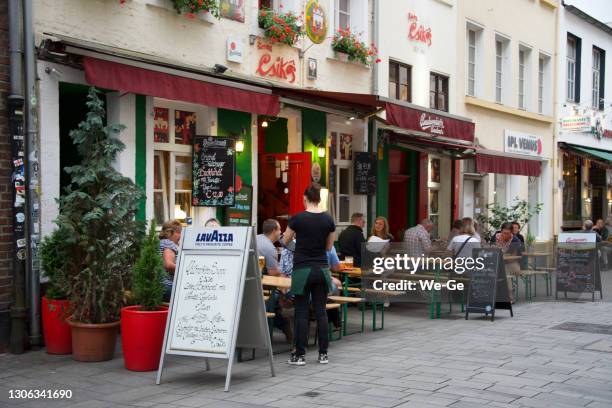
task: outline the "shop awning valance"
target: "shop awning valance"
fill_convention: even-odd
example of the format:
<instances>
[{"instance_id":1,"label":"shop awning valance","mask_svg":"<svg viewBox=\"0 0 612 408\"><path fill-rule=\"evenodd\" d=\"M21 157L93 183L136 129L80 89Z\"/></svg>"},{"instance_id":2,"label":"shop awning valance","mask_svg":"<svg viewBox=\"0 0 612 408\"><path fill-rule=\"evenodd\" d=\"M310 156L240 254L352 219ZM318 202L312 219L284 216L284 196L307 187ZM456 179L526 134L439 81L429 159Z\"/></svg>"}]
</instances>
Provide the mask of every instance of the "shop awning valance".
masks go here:
<instances>
[{"instance_id":1,"label":"shop awning valance","mask_svg":"<svg viewBox=\"0 0 612 408\"><path fill-rule=\"evenodd\" d=\"M541 160L523 159L514 157L510 157L506 154L499 153L499 155L476 152L476 171L482 173L493 173L500 174L521 175L526 176L539 177L541 172Z\"/></svg>"},{"instance_id":2,"label":"shop awning valance","mask_svg":"<svg viewBox=\"0 0 612 408\"><path fill-rule=\"evenodd\" d=\"M273 116L277 115L280 110L280 104L278 96L267 93L253 91L206 81L189 78L152 70L84 56L83 61L87 83L103 88L200 104L209 106Z\"/></svg>"},{"instance_id":3,"label":"shop awning valance","mask_svg":"<svg viewBox=\"0 0 612 408\"><path fill-rule=\"evenodd\" d=\"M434 110L428 110L414 106L405 106L389 99L385 98L385 102L386 120L390 125L399 127L408 130L426 133L434 137L442 137L450 139L457 139L472 142L474 141L475 125L472 121L444 114Z\"/></svg>"},{"instance_id":4,"label":"shop awning valance","mask_svg":"<svg viewBox=\"0 0 612 408\"><path fill-rule=\"evenodd\" d=\"M612 165L612 152L579 146L573 145L568 144L567 146L576 151L580 153L584 153L598 159L608 162Z\"/></svg>"}]
</instances>

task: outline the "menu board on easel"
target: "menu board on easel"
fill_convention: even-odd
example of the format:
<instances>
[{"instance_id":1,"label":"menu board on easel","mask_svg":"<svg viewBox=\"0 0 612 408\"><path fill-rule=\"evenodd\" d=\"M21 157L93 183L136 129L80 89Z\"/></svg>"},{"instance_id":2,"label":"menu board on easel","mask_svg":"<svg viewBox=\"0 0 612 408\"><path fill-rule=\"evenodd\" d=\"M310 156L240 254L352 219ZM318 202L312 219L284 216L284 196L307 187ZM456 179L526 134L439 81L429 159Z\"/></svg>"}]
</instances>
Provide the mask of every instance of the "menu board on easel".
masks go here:
<instances>
[{"instance_id":1,"label":"menu board on easel","mask_svg":"<svg viewBox=\"0 0 612 408\"><path fill-rule=\"evenodd\" d=\"M243 185L240 191L236 192L235 203L232 207L227 208L225 215L225 226L250 226L252 221L252 207L253 203L252 201L253 189L251 186Z\"/></svg>"},{"instance_id":2,"label":"menu board on easel","mask_svg":"<svg viewBox=\"0 0 612 408\"><path fill-rule=\"evenodd\" d=\"M374 154L366 152L354 152L354 194L366 194L371 195L376 193L376 159Z\"/></svg>"},{"instance_id":3,"label":"menu board on easel","mask_svg":"<svg viewBox=\"0 0 612 408\"><path fill-rule=\"evenodd\" d=\"M235 141L232 137L194 136L193 146L192 169L192 205L197 206L234 206L235 198Z\"/></svg>"},{"instance_id":4,"label":"menu board on easel","mask_svg":"<svg viewBox=\"0 0 612 408\"><path fill-rule=\"evenodd\" d=\"M595 300L595 292L599 291L601 299L603 295L601 279L597 250L596 234L594 233L561 233L558 238L557 255L556 286L556 299L560 291L564 293L564 297L567 298L567 293L590 293L593 301Z\"/></svg>"}]
</instances>

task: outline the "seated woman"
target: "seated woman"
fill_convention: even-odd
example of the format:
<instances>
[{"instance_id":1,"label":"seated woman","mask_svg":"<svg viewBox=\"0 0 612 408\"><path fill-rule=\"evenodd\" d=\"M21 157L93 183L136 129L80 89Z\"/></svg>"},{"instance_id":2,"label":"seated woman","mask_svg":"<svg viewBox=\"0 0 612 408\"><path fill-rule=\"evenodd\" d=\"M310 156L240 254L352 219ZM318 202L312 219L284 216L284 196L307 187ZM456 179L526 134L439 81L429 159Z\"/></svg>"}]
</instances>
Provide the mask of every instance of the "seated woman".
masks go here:
<instances>
[{"instance_id":1,"label":"seated woman","mask_svg":"<svg viewBox=\"0 0 612 408\"><path fill-rule=\"evenodd\" d=\"M368 242L376 241L380 242L379 240L387 241L391 241L394 239L393 235L389 233L389 225L387 220L384 216L380 216L375 219L374 225L373 225L370 238L369 237ZM374 237L379 239L373 239Z\"/></svg>"},{"instance_id":2,"label":"seated woman","mask_svg":"<svg viewBox=\"0 0 612 408\"><path fill-rule=\"evenodd\" d=\"M176 220L169 220L162 225L162 229L159 236L160 242L160 254L161 254L166 275L163 279L165 290L163 298L165 302L169 302L172 293L173 279L176 267L176 260L178 253L178 246L181 236L182 226L180 222Z\"/></svg>"}]
</instances>

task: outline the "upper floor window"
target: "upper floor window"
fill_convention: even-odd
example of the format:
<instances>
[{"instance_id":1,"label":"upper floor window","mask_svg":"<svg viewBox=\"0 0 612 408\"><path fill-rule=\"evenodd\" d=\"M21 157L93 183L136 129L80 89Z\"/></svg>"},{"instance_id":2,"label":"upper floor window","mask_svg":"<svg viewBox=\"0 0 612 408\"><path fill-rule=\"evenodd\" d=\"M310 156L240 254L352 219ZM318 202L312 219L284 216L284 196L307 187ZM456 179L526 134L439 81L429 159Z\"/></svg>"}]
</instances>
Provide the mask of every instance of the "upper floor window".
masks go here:
<instances>
[{"instance_id":1,"label":"upper floor window","mask_svg":"<svg viewBox=\"0 0 612 408\"><path fill-rule=\"evenodd\" d=\"M538 113L543 113L544 103L544 59L541 55L538 59Z\"/></svg>"},{"instance_id":2,"label":"upper floor window","mask_svg":"<svg viewBox=\"0 0 612 408\"><path fill-rule=\"evenodd\" d=\"M339 28L345 29L351 27L350 20L350 0L338 0L338 18Z\"/></svg>"},{"instance_id":3,"label":"upper floor window","mask_svg":"<svg viewBox=\"0 0 612 408\"><path fill-rule=\"evenodd\" d=\"M519 50L519 61L518 96L519 97L518 101L518 105L519 109L526 109L525 96L525 85L526 63L526 55L525 57L526 51L524 50Z\"/></svg>"},{"instance_id":4,"label":"upper floor window","mask_svg":"<svg viewBox=\"0 0 612 408\"><path fill-rule=\"evenodd\" d=\"M411 83L411 66L390 60L389 65L389 97L394 99L403 100L401 101L411 102L411 92L412 88Z\"/></svg>"},{"instance_id":5,"label":"upper floor window","mask_svg":"<svg viewBox=\"0 0 612 408\"><path fill-rule=\"evenodd\" d=\"M573 102L580 102L580 65L581 45L581 41L579 38L568 33L567 41L566 70L567 79L566 80L567 100Z\"/></svg>"},{"instance_id":6,"label":"upper floor window","mask_svg":"<svg viewBox=\"0 0 612 408\"><path fill-rule=\"evenodd\" d=\"M467 32L468 43L467 74L467 94L471 96L475 96L476 80L476 31L472 29L468 29Z\"/></svg>"},{"instance_id":7,"label":"upper floor window","mask_svg":"<svg viewBox=\"0 0 612 408\"><path fill-rule=\"evenodd\" d=\"M502 103L502 95L503 87L502 89L503 79L503 43L499 40L495 40L495 67L496 71L495 80L495 101L498 103Z\"/></svg>"},{"instance_id":8,"label":"upper floor window","mask_svg":"<svg viewBox=\"0 0 612 408\"><path fill-rule=\"evenodd\" d=\"M438 74L430 73L430 108L448 112L448 98L449 81L448 77L444 76Z\"/></svg>"},{"instance_id":9,"label":"upper floor window","mask_svg":"<svg viewBox=\"0 0 612 408\"><path fill-rule=\"evenodd\" d=\"M335 29L349 29L360 38L360 40L367 44L369 43L368 36L370 24L369 17L368 0L333 0L334 10Z\"/></svg>"},{"instance_id":10,"label":"upper floor window","mask_svg":"<svg viewBox=\"0 0 612 408\"><path fill-rule=\"evenodd\" d=\"M600 90L601 68L601 55L599 49L594 47L592 57L593 61L592 70L592 107L595 109L600 109Z\"/></svg>"}]
</instances>

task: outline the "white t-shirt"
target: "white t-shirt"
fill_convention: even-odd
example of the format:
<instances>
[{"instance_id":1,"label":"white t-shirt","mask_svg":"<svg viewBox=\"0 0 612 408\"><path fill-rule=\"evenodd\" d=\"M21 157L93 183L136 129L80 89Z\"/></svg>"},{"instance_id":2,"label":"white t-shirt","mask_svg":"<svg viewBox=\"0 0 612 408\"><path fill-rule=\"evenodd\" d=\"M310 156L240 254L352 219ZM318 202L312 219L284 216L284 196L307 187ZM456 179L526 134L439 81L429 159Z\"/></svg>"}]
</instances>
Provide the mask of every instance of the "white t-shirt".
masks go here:
<instances>
[{"instance_id":1,"label":"white t-shirt","mask_svg":"<svg viewBox=\"0 0 612 408\"><path fill-rule=\"evenodd\" d=\"M480 248L480 241L477 237L468 235L467 234L463 234L454 237L448 245L447 249L453 252L458 257L464 258L472 256L472 250L475 248ZM460 253L456 252L463 246ZM464 246L464 242L466 242Z\"/></svg>"}]
</instances>

